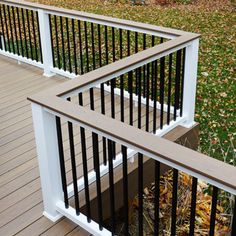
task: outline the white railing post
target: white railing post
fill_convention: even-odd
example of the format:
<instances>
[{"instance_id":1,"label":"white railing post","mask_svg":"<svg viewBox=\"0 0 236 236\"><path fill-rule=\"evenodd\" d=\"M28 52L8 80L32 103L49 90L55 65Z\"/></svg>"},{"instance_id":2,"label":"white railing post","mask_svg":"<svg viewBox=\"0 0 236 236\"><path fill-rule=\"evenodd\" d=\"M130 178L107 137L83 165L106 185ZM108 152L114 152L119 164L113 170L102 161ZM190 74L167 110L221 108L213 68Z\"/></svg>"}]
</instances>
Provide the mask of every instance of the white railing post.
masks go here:
<instances>
[{"instance_id":1,"label":"white railing post","mask_svg":"<svg viewBox=\"0 0 236 236\"><path fill-rule=\"evenodd\" d=\"M199 39L194 39L196 40L192 41L190 45L186 47L185 62L184 80L183 97L183 114L186 118L186 122L183 125L188 128L194 125L195 103L196 96L197 76L198 59Z\"/></svg>"},{"instance_id":2,"label":"white railing post","mask_svg":"<svg viewBox=\"0 0 236 236\"><path fill-rule=\"evenodd\" d=\"M38 10L39 22L40 34L41 44L42 54L44 70L44 76L49 77L56 75L50 71L53 66L53 59L51 41L50 25L49 20L49 15L46 13L41 9Z\"/></svg>"},{"instance_id":3,"label":"white railing post","mask_svg":"<svg viewBox=\"0 0 236 236\"><path fill-rule=\"evenodd\" d=\"M38 160L40 175L44 207L43 215L55 222L63 216L56 210L56 205L58 201L64 201L63 195L63 191L61 186L61 178L58 149L57 138L56 125L55 116L45 111L41 106L36 104L32 104L32 113L34 128L37 151Z\"/></svg>"}]
</instances>

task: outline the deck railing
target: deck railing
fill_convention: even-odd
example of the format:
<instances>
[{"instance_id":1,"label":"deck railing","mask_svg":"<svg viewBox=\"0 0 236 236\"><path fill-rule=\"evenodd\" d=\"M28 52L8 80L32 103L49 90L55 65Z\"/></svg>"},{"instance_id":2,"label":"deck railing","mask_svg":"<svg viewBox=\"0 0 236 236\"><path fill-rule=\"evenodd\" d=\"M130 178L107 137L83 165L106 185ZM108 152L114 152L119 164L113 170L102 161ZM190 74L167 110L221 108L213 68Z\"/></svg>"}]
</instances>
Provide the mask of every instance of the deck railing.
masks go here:
<instances>
[{"instance_id":1,"label":"deck railing","mask_svg":"<svg viewBox=\"0 0 236 236\"><path fill-rule=\"evenodd\" d=\"M31 3L27 3L22 1L10 1L0 1L0 31L2 34L2 47L0 53L14 58L18 60L43 68L46 76L51 76L57 73L72 78L90 71L115 61L123 57L128 56L177 36L179 32L174 30L170 32L165 29L161 31L154 28L147 27L143 24L138 24L127 21L115 20L109 17L98 17L97 15L74 11Z\"/></svg>"},{"instance_id":2,"label":"deck railing","mask_svg":"<svg viewBox=\"0 0 236 236\"><path fill-rule=\"evenodd\" d=\"M214 235L218 189L222 189L236 196L236 172L234 167L180 146L156 136L162 136L179 124L190 128L194 123L194 115L199 36L191 33L91 14L20 1L0 1L0 27L1 35L0 54L43 68L45 75L50 76L56 73L75 79L31 97L33 117L42 189L44 205L44 215L54 221L65 215L94 235L116 235L116 219L115 214L117 198L122 198L125 211L124 234L128 235L129 230L128 217L128 186L130 169L138 167L138 180L133 187L138 189L139 205L139 235L143 235L143 182L146 172L144 163L151 159L155 163L152 167L155 185L155 235L159 234L160 165L165 164L173 169L173 182L171 228L171 235L176 235L178 172L182 171L193 176L191 212L189 234L194 235L196 192L198 178L214 186L213 191L209 235ZM103 204L109 205L111 220L109 229L105 228L103 222ZM116 173L118 167L122 168L121 177L123 184L123 194L117 193L114 184L118 181ZM102 196L106 179L109 192L109 202L104 203ZM236 216L234 211L231 236L236 234ZM93 198L97 200L97 212L93 212L90 203Z\"/></svg>"}]
</instances>

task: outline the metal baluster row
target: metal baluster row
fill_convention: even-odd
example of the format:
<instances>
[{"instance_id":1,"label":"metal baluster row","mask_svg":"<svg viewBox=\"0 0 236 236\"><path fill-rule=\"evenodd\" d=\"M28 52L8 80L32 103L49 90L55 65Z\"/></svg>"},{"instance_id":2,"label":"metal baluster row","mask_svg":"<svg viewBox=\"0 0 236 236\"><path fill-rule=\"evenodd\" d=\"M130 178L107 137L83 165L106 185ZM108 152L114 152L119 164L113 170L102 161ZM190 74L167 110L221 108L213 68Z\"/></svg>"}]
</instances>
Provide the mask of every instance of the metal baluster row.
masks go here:
<instances>
[{"instance_id":1,"label":"metal baluster row","mask_svg":"<svg viewBox=\"0 0 236 236\"><path fill-rule=\"evenodd\" d=\"M19 56L25 57L42 63L42 56L40 34L39 25L38 12L31 10L20 8L2 4L0 7L0 31L3 37L4 50L10 52Z\"/></svg>"},{"instance_id":2,"label":"metal baluster row","mask_svg":"<svg viewBox=\"0 0 236 236\"><path fill-rule=\"evenodd\" d=\"M115 170L113 166L114 154L113 145L114 141L106 138L108 157L108 176L109 198L110 220L109 225L105 224L114 236L117 232L117 228L116 201L119 196L115 195ZM92 140L92 157L94 160L94 164L93 168L95 172L96 176L97 214L98 218L97 219L99 229L102 230L104 225L103 205L100 168L100 159L102 155L99 143L103 140L97 133L93 132L90 136ZM89 136L86 137L85 128L79 127L80 132L81 154L83 170L85 200L85 212L88 222L92 221L93 215L91 214L90 201L90 189L88 177L88 158L87 154L88 150L87 144ZM123 231L124 235L129 235L129 183L127 146L119 145L122 158L122 166L123 198L124 216L122 219L124 224ZM138 223L137 228L139 236L144 235L144 221L143 217L144 205L143 189L145 188L144 181L145 176L144 167L144 157L141 152L136 155L138 166L137 186L138 192ZM80 213L80 207L79 194L83 194L78 192L77 160L75 152L74 133L75 126L71 122L67 122L68 127L69 143L72 180L75 193L74 200L75 211L78 216ZM154 194L154 219L153 223L154 227L154 236L162 235L160 217L160 195L161 171L162 167L160 161L155 161L153 166L155 191ZM62 188L64 193L65 208L68 208L70 204L68 199L67 182L67 171L65 166L65 162L61 123L61 119L56 117L59 156L61 171ZM178 202L179 170L173 169L172 185L171 222L170 235L177 235L177 218L179 213L178 208ZM197 191L198 179L192 176L191 205L189 211L190 215L189 224L189 235L195 235L195 227L197 196ZM209 235L214 235L215 233L217 207L217 203L219 192L218 188L213 186L210 218ZM231 235L235 235L236 213L236 207L234 207L232 222L232 228ZM80 95L80 105L83 105L83 99Z\"/></svg>"},{"instance_id":3,"label":"metal baluster row","mask_svg":"<svg viewBox=\"0 0 236 236\"><path fill-rule=\"evenodd\" d=\"M106 111L108 105L106 106L107 101L105 98L105 84L109 86L110 102L111 118L118 119L122 122L125 122L132 126L137 122L137 127L142 128L144 124L146 131L155 133L158 128L163 129L164 125L169 125L171 121L176 120L178 116L182 116L183 99L183 92L184 76L183 72L184 62L182 55L184 55L185 49L161 58L121 75L120 76L100 85L100 92L101 108L99 111L94 108L94 92L92 87L90 90L90 106L91 110L95 110L105 115L108 115ZM123 48L120 52L120 58L123 58ZM114 93L118 91L118 88L120 92L117 95ZM118 36L122 37L122 30ZM116 113L120 113L120 117L117 117ZM127 112L129 117L127 122ZM120 43L120 49L123 47ZM153 45L155 42L153 39ZM127 97L127 91L129 95ZM143 116L145 117L143 122Z\"/></svg>"},{"instance_id":4,"label":"metal baluster row","mask_svg":"<svg viewBox=\"0 0 236 236\"><path fill-rule=\"evenodd\" d=\"M108 26L106 26L89 22L77 20L61 16L49 15L50 22L53 56L54 67L78 74L83 74L113 62L126 56L136 53L140 50L154 46L154 40L156 37L150 35L142 34L144 37L139 37L140 33L130 31Z\"/></svg>"}]
</instances>

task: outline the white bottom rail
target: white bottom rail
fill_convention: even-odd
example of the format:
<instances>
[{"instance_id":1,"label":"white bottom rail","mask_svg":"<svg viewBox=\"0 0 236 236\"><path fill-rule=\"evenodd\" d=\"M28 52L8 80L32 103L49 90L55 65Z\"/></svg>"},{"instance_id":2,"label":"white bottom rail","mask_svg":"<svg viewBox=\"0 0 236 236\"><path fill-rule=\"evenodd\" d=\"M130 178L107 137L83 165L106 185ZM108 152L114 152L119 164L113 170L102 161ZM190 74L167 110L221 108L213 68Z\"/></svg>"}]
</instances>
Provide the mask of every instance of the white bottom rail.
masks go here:
<instances>
[{"instance_id":1,"label":"white bottom rail","mask_svg":"<svg viewBox=\"0 0 236 236\"><path fill-rule=\"evenodd\" d=\"M16 54L0 49L0 55L6 56L6 57L17 60L18 62L22 62L27 64L32 65L39 68L43 69L43 64L40 62L38 62L35 60L30 59Z\"/></svg>"},{"instance_id":2,"label":"white bottom rail","mask_svg":"<svg viewBox=\"0 0 236 236\"><path fill-rule=\"evenodd\" d=\"M71 207L67 208L65 208L65 204L63 201L59 201L56 203L56 207L57 211L74 222L87 231L92 234L96 236L111 236L111 232L104 228L101 230L99 229L99 225L94 221L91 220L90 222L87 221L87 217L83 214L81 213L78 215L76 215L76 213L75 209Z\"/></svg>"},{"instance_id":3,"label":"white bottom rail","mask_svg":"<svg viewBox=\"0 0 236 236\"><path fill-rule=\"evenodd\" d=\"M3 49L0 49L0 55L6 56L7 57L18 61L18 63L20 62L24 63L37 67L41 69L44 69L44 64L35 60L29 59L31 58L24 57L20 55L15 54L11 52L6 51L5 48L4 44L1 45L3 45ZM50 74L44 74L44 76L49 77L56 75L54 74L60 75L67 78L72 79L79 77L74 73L70 73L69 71L65 71L61 69L55 67L51 67L50 70ZM1 36L0 39L1 41Z\"/></svg>"}]
</instances>

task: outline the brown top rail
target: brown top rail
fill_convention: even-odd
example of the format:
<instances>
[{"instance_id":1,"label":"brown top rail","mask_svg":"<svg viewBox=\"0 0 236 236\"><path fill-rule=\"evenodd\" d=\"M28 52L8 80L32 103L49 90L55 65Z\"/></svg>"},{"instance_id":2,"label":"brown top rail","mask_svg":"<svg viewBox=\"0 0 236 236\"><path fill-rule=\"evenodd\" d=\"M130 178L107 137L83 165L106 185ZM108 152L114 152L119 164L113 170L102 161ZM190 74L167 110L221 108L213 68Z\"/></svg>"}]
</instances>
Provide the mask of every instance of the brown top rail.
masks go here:
<instances>
[{"instance_id":1,"label":"brown top rail","mask_svg":"<svg viewBox=\"0 0 236 236\"><path fill-rule=\"evenodd\" d=\"M194 151L172 142L143 131L93 111L83 107L79 107L75 104L69 102L59 97L48 95L50 96L44 96L34 99L34 97L30 97L29 100L42 106L74 122L77 122L84 127L97 132L119 143L127 146L137 151L180 170L182 170L196 177L207 181L207 182L236 195L236 168L230 165Z\"/></svg>"},{"instance_id":2,"label":"brown top rail","mask_svg":"<svg viewBox=\"0 0 236 236\"><path fill-rule=\"evenodd\" d=\"M172 52L184 47L191 41L199 37L199 35L184 35L166 42L163 44L157 45L153 47L137 53L130 56L117 61L92 71L78 77L80 79L74 79L63 83L63 84L59 85L47 90L45 90L33 96L35 101L38 97L51 95L60 96L69 96L69 93L73 93L73 91L82 92L86 86L93 87L95 83L105 82L110 75L113 78L117 77L122 74L123 74L125 70L131 70L137 68L142 62L142 65L149 62L159 58Z\"/></svg>"},{"instance_id":3,"label":"brown top rail","mask_svg":"<svg viewBox=\"0 0 236 236\"><path fill-rule=\"evenodd\" d=\"M82 20L94 22L99 23L106 25L110 25L119 26L127 29L128 28L135 30L135 29L143 31L146 31L146 33L160 33L167 36L175 37L183 35L189 35L196 36L196 34L174 29L163 27L153 25L149 24L120 19L115 18L91 13L81 12L83 11L71 10L62 8L51 6L20 0L15 1L13 0L1 0L0 3L5 4L27 8L32 8L36 10L40 9L52 13L61 15L65 15L73 17L77 17L81 19Z\"/></svg>"}]
</instances>

